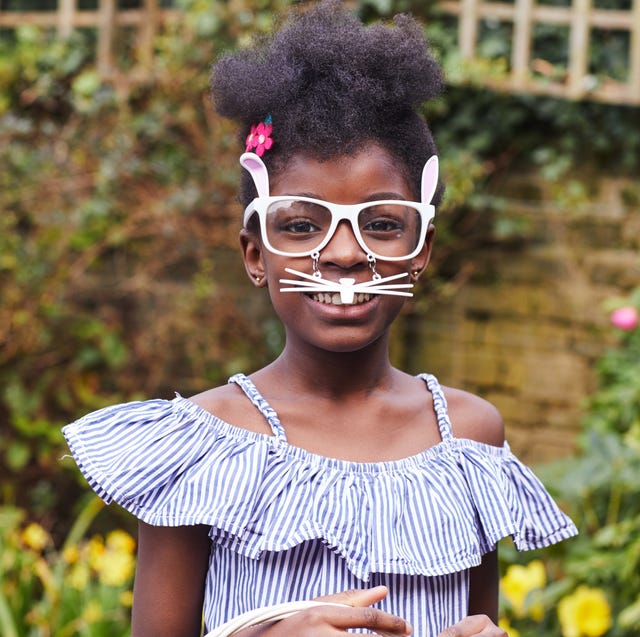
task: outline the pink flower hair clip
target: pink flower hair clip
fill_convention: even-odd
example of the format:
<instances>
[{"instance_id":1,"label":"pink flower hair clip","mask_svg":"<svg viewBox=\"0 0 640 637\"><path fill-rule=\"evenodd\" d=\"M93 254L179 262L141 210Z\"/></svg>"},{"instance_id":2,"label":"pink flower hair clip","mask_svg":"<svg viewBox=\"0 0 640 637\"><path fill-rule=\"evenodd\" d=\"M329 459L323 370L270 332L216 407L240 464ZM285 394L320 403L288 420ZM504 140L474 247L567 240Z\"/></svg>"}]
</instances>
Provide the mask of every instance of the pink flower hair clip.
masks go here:
<instances>
[{"instance_id":1,"label":"pink flower hair clip","mask_svg":"<svg viewBox=\"0 0 640 637\"><path fill-rule=\"evenodd\" d=\"M246 139L246 147L245 152L253 152L261 157L264 154L265 150L269 150L273 144L273 140L270 136L273 128L271 115L267 115L264 121L252 126L249 134Z\"/></svg>"}]
</instances>

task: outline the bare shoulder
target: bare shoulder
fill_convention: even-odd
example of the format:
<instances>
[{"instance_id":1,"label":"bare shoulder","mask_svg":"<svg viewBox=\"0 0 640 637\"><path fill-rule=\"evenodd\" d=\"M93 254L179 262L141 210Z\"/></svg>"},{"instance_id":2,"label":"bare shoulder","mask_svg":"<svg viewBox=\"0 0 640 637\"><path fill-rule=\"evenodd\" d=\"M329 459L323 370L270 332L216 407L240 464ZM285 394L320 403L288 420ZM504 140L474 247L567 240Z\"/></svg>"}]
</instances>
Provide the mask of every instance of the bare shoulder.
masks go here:
<instances>
[{"instance_id":1,"label":"bare shoulder","mask_svg":"<svg viewBox=\"0 0 640 637\"><path fill-rule=\"evenodd\" d=\"M200 406L220 419L234 426L259 433L272 434L271 430L265 419L249 400L239 386L235 383L223 384L190 397L189 400Z\"/></svg>"},{"instance_id":2,"label":"bare shoulder","mask_svg":"<svg viewBox=\"0 0 640 637\"><path fill-rule=\"evenodd\" d=\"M503 417L492 403L474 394L458 389L447 387L443 387L454 436L461 438L465 438L500 447L503 445L505 438Z\"/></svg>"},{"instance_id":3,"label":"bare shoulder","mask_svg":"<svg viewBox=\"0 0 640 637\"><path fill-rule=\"evenodd\" d=\"M229 383L223 385L217 386L189 397L188 399L193 402L206 409L210 407L220 407L230 403L232 404L240 398L242 394L238 390L238 388L235 384Z\"/></svg>"}]
</instances>

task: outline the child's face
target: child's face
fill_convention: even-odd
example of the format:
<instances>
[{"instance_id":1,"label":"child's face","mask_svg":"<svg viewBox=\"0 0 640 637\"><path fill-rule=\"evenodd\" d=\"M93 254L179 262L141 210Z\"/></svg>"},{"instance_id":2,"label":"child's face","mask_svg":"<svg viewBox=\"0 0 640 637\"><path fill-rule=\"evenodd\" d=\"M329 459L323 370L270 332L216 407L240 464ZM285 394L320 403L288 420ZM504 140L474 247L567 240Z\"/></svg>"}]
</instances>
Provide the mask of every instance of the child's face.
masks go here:
<instances>
[{"instance_id":1,"label":"child's face","mask_svg":"<svg viewBox=\"0 0 640 637\"><path fill-rule=\"evenodd\" d=\"M403 298L379 295L357 295L355 304L335 305L328 294L294 292L280 293L280 279L290 277L285 268L311 274L314 268L311 256L295 257L277 255L265 249L260 239L247 231L243 231L242 240L245 265L251 277L260 279L260 285L267 285L275 309L286 328L288 339L295 336L332 351L355 351L385 335L389 326L403 305ZM377 144L365 144L359 153L321 162L305 155L294 155L285 168L272 178L270 192L272 196L291 195L308 197L340 204L356 204L370 201L396 199L413 200L417 199L390 155ZM323 278L334 281L348 276L359 283L372 280L372 274L366 253L358 242L348 221L341 221L331 239L320 251L317 266ZM428 262L433 236L432 227L428 233L424 248L414 258L400 261L376 261L375 270L383 277L404 273L422 272Z\"/></svg>"}]
</instances>

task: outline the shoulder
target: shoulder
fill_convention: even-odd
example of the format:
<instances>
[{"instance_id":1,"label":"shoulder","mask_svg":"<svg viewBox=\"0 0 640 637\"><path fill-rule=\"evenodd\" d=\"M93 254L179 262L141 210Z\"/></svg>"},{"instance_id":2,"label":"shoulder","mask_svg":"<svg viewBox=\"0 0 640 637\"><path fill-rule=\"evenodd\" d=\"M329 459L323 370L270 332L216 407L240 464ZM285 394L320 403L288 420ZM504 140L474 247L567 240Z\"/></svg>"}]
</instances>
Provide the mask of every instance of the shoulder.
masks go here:
<instances>
[{"instance_id":1,"label":"shoulder","mask_svg":"<svg viewBox=\"0 0 640 637\"><path fill-rule=\"evenodd\" d=\"M230 413L234 413L240 406L246 410L247 404L246 399L238 386L234 383L230 383L224 385L218 386L189 397L188 400L223 419Z\"/></svg>"},{"instance_id":2,"label":"shoulder","mask_svg":"<svg viewBox=\"0 0 640 637\"><path fill-rule=\"evenodd\" d=\"M230 383L218 386L188 398L192 402L214 415L221 420L234 426L258 433L272 433L267 421L257 408L253 406L241 388L235 383Z\"/></svg>"},{"instance_id":3,"label":"shoulder","mask_svg":"<svg viewBox=\"0 0 640 637\"><path fill-rule=\"evenodd\" d=\"M228 383L228 384L217 386L194 395L188 397L188 400L206 409L212 408L221 408L230 403L232 404L239 399L240 395L239 389L235 383Z\"/></svg>"},{"instance_id":4,"label":"shoulder","mask_svg":"<svg viewBox=\"0 0 640 637\"><path fill-rule=\"evenodd\" d=\"M474 394L458 389L447 387L442 387L447 402L449 415L452 425L454 437L465 438L500 447L503 445L505 439L504 424L503 418L497 408L490 402Z\"/></svg>"}]
</instances>

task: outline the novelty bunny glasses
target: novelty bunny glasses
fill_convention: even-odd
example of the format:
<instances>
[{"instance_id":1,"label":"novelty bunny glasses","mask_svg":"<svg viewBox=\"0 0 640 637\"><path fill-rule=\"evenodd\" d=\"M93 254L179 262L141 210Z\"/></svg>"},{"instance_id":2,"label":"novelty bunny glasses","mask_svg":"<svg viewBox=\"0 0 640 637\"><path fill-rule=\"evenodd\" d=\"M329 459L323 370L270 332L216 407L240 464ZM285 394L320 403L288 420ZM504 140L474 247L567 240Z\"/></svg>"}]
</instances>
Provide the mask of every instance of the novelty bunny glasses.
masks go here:
<instances>
[{"instance_id":1,"label":"novelty bunny glasses","mask_svg":"<svg viewBox=\"0 0 640 637\"><path fill-rule=\"evenodd\" d=\"M245 211L245 225L253 213L258 213L263 243L271 252L284 256L298 257L309 256L323 249L331 240L339 223L343 220L349 221L355 237L362 249L369 255L382 260L405 260L416 256L422 247L429 223L435 214L432 205L400 200L383 200L351 205L342 205L306 197L277 196L255 198Z\"/></svg>"},{"instance_id":2,"label":"novelty bunny glasses","mask_svg":"<svg viewBox=\"0 0 640 637\"><path fill-rule=\"evenodd\" d=\"M313 275L286 268L288 272L300 276L307 281L284 279L280 283L293 284L294 288L282 288L281 292L338 292L342 303L353 303L353 292L412 296L402 288L411 288L413 284L382 284L408 275L404 273L383 279L375 270L375 260L396 261L411 259L422 250L429 225L434 216L435 208L430 202L436 189L438 169L437 157L433 156L425 165L422 177L422 202L399 200L380 200L351 205L337 204L307 197L281 196L270 196L267 168L255 153L244 153L239 161L250 172L259 194L245 210L244 219L245 228L252 215L258 214L262 240L267 249L278 255L296 257L310 256L313 261ZM356 240L367 256L373 275L372 282L355 283L355 279L342 279L338 282L324 280L318 268L319 253L331 240L339 223L344 220L349 222Z\"/></svg>"}]
</instances>

